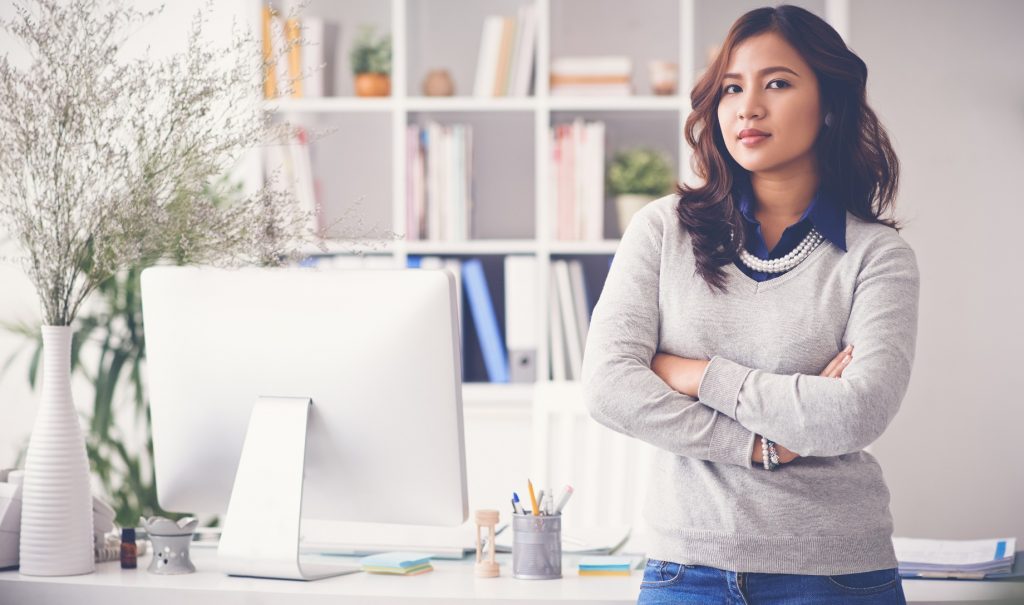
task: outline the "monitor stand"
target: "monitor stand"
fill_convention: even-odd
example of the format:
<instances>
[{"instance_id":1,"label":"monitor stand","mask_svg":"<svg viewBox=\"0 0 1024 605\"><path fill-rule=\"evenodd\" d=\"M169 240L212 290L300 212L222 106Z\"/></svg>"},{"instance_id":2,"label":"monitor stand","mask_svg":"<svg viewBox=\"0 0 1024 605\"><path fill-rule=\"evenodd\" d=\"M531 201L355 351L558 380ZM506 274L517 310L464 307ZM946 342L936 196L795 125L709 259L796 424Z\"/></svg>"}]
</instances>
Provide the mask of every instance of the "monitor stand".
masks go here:
<instances>
[{"instance_id":1,"label":"monitor stand","mask_svg":"<svg viewBox=\"0 0 1024 605\"><path fill-rule=\"evenodd\" d=\"M312 402L310 398L258 397L251 414L217 553L228 575L297 580L314 580L359 571L360 567L353 565L300 563L299 547L308 414Z\"/></svg>"}]
</instances>

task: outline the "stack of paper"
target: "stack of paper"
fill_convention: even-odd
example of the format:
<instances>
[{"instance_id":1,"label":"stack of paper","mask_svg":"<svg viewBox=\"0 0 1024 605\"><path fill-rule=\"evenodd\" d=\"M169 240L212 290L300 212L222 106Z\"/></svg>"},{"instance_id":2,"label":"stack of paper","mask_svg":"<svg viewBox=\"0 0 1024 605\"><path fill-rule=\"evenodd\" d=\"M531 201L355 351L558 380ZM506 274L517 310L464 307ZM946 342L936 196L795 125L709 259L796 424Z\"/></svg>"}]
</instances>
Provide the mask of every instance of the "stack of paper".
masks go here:
<instances>
[{"instance_id":1,"label":"stack of paper","mask_svg":"<svg viewBox=\"0 0 1024 605\"><path fill-rule=\"evenodd\" d=\"M391 552L378 554L365 557L360 560L363 571L371 573L376 573L402 575L415 575L433 570L430 561L431 557L422 553L402 552Z\"/></svg>"},{"instance_id":2,"label":"stack of paper","mask_svg":"<svg viewBox=\"0 0 1024 605\"><path fill-rule=\"evenodd\" d=\"M980 540L933 540L927 539L893 538L900 574L907 577L947 577L967 579L978 579L1009 574L1013 566L1015 551L1015 538L1007 538Z\"/></svg>"},{"instance_id":3,"label":"stack of paper","mask_svg":"<svg viewBox=\"0 0 1024 605\"><path fill-rule=\"evenodd\" d=\"M624 556L590 556L581 558L579 565L579 576L628 576L635 563L632 557Z\"/></svg>"}]
</instances>

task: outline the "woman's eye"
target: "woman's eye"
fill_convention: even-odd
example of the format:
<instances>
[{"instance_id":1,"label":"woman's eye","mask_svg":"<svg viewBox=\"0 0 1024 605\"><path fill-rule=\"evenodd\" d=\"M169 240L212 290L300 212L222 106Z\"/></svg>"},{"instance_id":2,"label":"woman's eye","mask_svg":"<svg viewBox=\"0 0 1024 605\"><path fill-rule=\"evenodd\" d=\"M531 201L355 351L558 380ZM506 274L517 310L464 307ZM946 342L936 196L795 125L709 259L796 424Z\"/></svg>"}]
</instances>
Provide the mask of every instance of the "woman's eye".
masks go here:
<instances>
[{"instance_id":1,"label":"woman's eye","mask_svg":"<svg viewBox=\"0 0 1024 605\"><path fill-rule=\"evenodd\" d=\"M726 86L723 90L724 94L729 94L733 92L731 89L735 88L737 92L740 90L739 86L734 84L731 84Z\"/></svg>"},{"instance_id":2,"label":"woman's eye","mask_svg":"<svg viewBox=\"0 0 1024 605\"><path fill-rule=\"evenodd\" d=\"M768 83L768 88L777 88L775 89L784 88L788 88L790 85L790 83L784 80L774 80ZM779 86L772 86L777 85Z\"/></svg>"}]
</instances>

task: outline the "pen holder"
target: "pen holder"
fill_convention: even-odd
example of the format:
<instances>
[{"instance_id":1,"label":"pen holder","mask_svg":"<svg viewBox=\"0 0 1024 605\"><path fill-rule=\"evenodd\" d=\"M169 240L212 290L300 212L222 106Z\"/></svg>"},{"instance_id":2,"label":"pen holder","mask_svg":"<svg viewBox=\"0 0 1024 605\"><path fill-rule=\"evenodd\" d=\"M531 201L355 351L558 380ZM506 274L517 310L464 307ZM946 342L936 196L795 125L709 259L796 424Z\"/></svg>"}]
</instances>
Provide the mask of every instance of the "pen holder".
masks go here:
<instances>
[{"instance_id":1,"label":"pen holder","mask_svg":"<svg viewBox=\"0 0 1024 605\"><path fill-rule=\"evenodd\" d=\"M521 515L515 514L513 518L513 577L520 579L538 580L543 579L555 579L562 578L561 515Z\"/></svg>"}]
</instances>

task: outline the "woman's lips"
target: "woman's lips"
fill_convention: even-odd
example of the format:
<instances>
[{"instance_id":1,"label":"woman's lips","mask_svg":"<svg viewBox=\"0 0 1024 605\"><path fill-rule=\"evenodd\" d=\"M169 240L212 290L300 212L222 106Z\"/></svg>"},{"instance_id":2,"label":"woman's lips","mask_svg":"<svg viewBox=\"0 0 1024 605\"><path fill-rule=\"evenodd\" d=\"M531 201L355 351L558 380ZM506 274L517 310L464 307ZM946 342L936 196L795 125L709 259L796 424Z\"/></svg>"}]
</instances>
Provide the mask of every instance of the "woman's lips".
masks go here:
<instances>
[{"instance_id":1,"label":"woman's lips","mask_svg":"<svg viewBox=\"0 0 1024 605\"><path fill-rule=\"evenodd\" d=\"M751 147L755 146L759 144L770 137L771 135L765 134L767 135L751 135L745 136L740 138L740 141L744 146Z\"/></svg>"}]
</instances>

